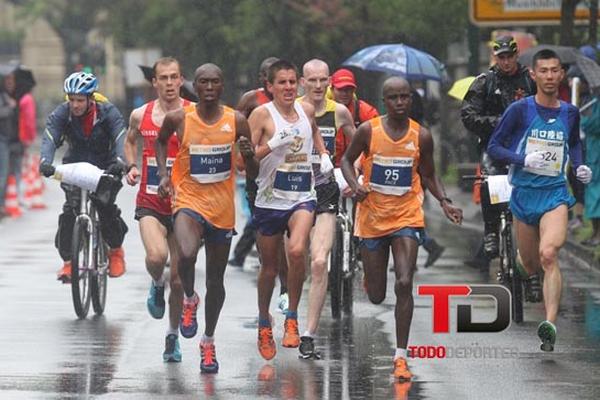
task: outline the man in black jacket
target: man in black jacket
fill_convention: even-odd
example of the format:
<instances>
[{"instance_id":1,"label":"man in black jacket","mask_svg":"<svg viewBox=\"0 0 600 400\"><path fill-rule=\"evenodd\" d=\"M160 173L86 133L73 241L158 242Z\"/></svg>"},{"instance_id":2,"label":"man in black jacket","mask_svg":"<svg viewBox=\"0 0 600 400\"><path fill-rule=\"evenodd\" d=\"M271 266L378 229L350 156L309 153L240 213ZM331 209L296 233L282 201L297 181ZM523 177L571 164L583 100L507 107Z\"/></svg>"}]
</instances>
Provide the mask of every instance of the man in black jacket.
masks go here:
<instances>
[{"instance_id":1,"label":"man in black jacket","mask_svg":"<svg viewBox=\"0 0 600 400\"><path fill-rule=\"evenodd\" d=\"M481 165L482 173L490 175L500 175L508 173L508 166L491 160L485 150L494 129L507 107L513 102L536 93L536 86L531 77L528 68L518 63L518 48L515 39L511 36L500 36L493 41L492 50L495 63L488 71L479 75L471 85L463 101L461 112L461 118L464 125L469 131L478 136L481 156ZM481 187L481 202L484 224L483 255L479 256L485 266L489 264L489 260L498 256L498 247L499 215L502 205L491 205L487 183L483 183ZM532 300L537 300L541 291L539 287L539 278L536 274L528 286L528 297Z\"/></svg>"}]
</instances>

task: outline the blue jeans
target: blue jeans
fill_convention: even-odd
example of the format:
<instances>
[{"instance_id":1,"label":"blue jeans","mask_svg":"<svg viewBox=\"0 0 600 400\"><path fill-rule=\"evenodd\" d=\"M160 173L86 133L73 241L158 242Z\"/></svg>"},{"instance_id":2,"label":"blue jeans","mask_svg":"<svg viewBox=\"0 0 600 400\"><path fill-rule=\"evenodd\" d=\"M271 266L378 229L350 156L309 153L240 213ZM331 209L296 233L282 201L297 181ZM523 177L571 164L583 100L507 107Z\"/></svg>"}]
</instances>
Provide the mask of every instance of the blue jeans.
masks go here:
<instances>
[{"instance_id":1,"label":"blue jeans","mask_svg":"<svg viewBox=\"0 0 600 400\"><path fill-rule=\"evenodd\" d=\"M3 211L4 206L5 202L6 186L9 172L10 158L10 149L8 139L0 135L0 211Z\"/></svg>"}]
</instances>

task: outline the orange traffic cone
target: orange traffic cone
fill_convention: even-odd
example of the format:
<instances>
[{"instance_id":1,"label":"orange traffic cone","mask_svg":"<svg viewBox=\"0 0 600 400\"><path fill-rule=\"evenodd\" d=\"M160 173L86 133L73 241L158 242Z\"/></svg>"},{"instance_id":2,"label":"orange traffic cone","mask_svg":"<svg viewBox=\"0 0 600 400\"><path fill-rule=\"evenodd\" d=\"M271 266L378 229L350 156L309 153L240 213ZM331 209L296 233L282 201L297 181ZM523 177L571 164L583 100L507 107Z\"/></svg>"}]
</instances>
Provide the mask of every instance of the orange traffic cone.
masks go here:
<instances>
[{"instance_id":1,"label":"orange traffic cone","mask_svg":"<svg viewBox=\"0 0 600 400\"><path fill-rule=\"evenodd\" d=\"M22 174L22 181L24 185L24 190L23 199L22 203L25 208L31 208L34 191L34 174L31 168L31 163L29 162L24 166Z\"/></svg>"},{"instance_id":2,"label":"orange traffic cone","mask_svg":"<svg viewBox=\"0 0 600 400\"><path fill-rule=\"evenodd\" d=\"M31 189L31 197L29 207L31 209L45 209L46 205L43 200L43 196L44 186L43 180L39 171L39 157L33 154L30 159L30 165L29 169Z\"/></svg>"},{"instance_id":3,"label":"orange traffic cone","mask_svg":"<svg viewBox=\"0 0 600 400\"><path fill-rule=\"evenodd\" d=\"M22 213L21 209L19 205L18 196L17 190L16 179L14 175L9 175L7 182L6 196L5 203L5 213L9 216L13 218L19 217Z\"/></svg>"}]
</instances>

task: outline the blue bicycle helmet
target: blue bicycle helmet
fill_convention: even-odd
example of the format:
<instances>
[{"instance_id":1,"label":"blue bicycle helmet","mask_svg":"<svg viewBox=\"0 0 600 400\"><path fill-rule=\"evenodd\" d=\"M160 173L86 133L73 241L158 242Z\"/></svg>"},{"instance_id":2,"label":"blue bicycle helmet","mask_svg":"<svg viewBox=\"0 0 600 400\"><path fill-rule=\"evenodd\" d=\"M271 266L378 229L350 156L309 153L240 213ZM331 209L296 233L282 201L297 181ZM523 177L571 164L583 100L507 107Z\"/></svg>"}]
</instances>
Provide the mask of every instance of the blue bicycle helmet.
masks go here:
<instances>
[{"instance_id":1,"label":"blue bicycle helmet","mask_svg":"<svg viewBox=\"0 0 600 400\"><path fill-rule=\"evenodd\" d=\"M64 82L64 92L67 94L78 94L91 95L97 90L98 84L97 78L92 74L84 72L75 72L70 75Z\"/></svg>"}]
</instances>

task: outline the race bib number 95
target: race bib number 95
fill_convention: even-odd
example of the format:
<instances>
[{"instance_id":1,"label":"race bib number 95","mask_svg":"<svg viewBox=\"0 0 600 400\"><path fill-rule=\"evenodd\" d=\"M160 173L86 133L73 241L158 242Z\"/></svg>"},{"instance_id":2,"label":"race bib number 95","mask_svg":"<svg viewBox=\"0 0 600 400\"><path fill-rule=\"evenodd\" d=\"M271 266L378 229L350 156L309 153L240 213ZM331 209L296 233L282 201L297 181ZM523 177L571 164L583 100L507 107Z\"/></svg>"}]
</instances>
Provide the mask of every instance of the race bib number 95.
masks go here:
<instances>
[{"instance_id":1,"label":"race bib number 95","mask_svg":"<svg viewBox=\"0 0 600 400\"><path fill-rule=\"evenodd\" d=\"M375 191L385 194L401 196L408 192L412 186L412 176L413 158L407 157L387 157L374 155L371 176L370 180L371 188Z\"/></svg>"}]
</instances>

